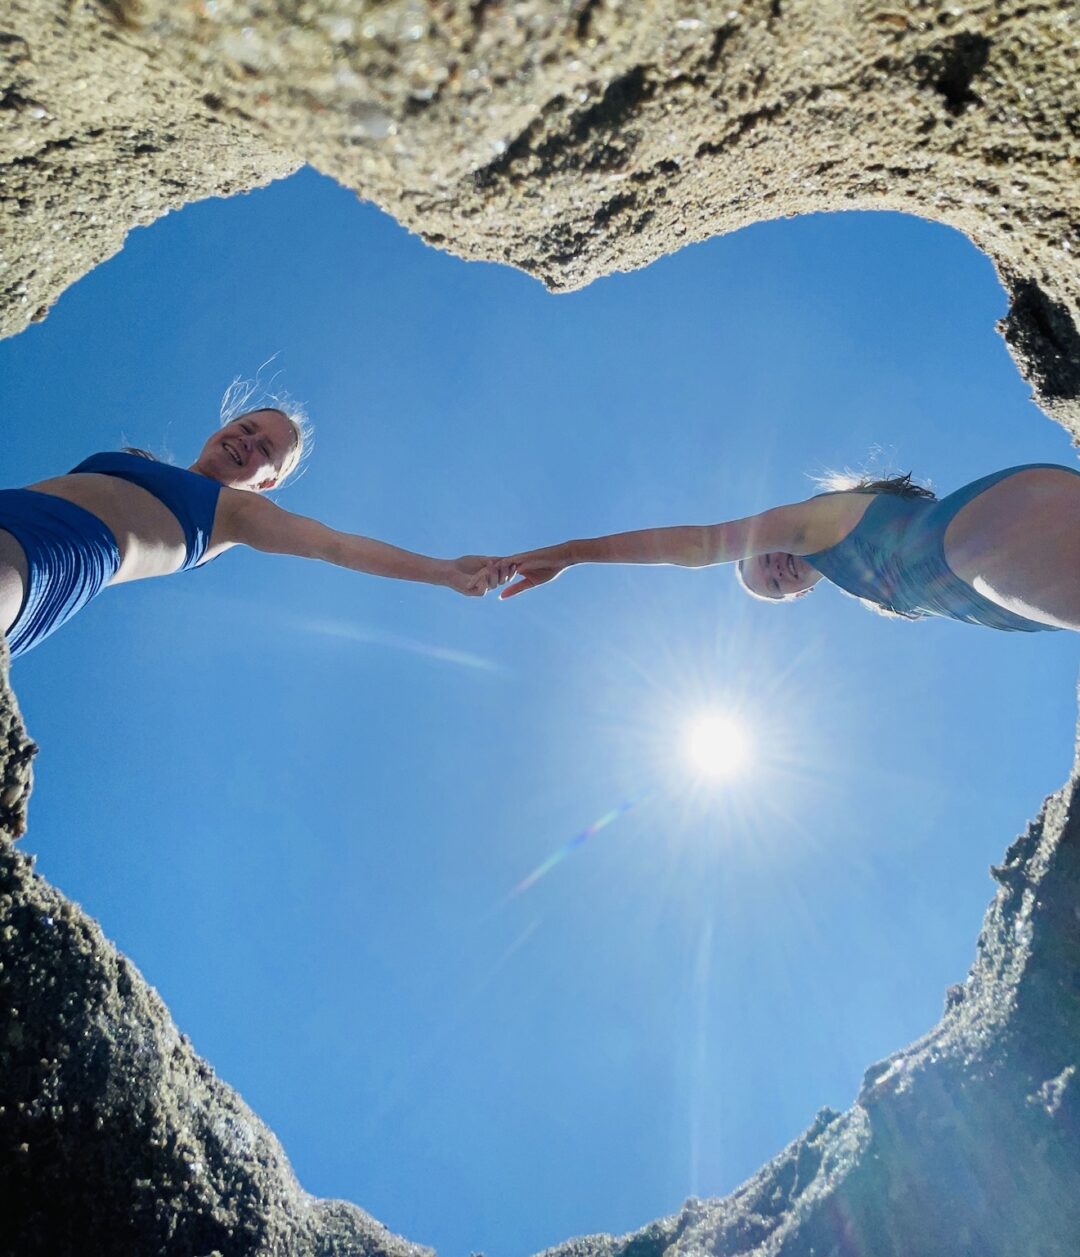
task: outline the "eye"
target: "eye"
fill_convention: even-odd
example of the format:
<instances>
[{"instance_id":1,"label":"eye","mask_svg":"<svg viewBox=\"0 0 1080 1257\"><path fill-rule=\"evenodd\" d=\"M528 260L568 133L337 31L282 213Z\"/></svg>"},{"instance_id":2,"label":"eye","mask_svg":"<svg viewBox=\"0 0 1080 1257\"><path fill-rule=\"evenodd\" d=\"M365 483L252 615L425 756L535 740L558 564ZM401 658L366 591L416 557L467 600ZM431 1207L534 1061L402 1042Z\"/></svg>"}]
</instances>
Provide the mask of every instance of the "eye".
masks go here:
<instances>
[{"instance_id":1,"label":"eye","mask_svg":"<svg viewBox=\"0 0 1080 1257\"><path fill-rule=\"evenodd\" d=\"M778 595L781 593L780 589L779 582L774 578L769 581L770 586L774 592Z\"/></svg>"}]
</instances>

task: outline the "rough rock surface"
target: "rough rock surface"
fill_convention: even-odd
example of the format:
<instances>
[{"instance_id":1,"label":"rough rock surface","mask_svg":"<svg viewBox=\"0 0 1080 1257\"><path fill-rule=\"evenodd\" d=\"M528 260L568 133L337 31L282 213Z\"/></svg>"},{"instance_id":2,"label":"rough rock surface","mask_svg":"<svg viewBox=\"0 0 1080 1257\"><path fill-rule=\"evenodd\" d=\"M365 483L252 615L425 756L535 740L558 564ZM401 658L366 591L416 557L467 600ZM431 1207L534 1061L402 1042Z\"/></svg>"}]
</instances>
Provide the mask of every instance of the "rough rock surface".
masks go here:
<instances>
[{"instance_id":1,"label":"rough rock surface","mask_svg":"<svg viewBox=\"0 0 1080 1257\"><path fill-rule=\"evenodd\" d=\"M1075 770L1071 782L1051 799L993 872L1000 886L978 937L975 962L965 983L948 990L944 1018L926 1037L868 1070L855 1105L842 1116L824 1109L803 1136L726 1200L688 1201L681 1213L625 1238L589 1237L548 1250L547 1257L700 1257L1016 1257L1074 1257L1080 1249L1080 781Z\"/></svg>"},{"instance_id":2,"label":"rough rock surface","mask_svg":"<svg viewBox=\"0 0 1080 1257\"><path fill-rule=\"evenodd\" d=\"M64 289L122 246L129 230L199 198L242 192L291 172L300 162L277 152L264 136L225 118L181 77L159 65L150 51L127 42L122 28L98 8L75 3L0 2L0 336L46 316L50 305Z\"/></svg>"},{"instance_id":3,"label":"rough rock surface","mask_svg":"<svg viewBox=\"0 0 1080 1257\"><path fill-rule=\"evenodd\" d=\"M68 284L119 248L128 229L196 198L251 188L308 161L380 203L429 240L462 255L511 262L561 289L762 218L838 208L897 208L958 226L994 259L1011 301L1001 330L1042 406L1080 436L1080 90L1076 0L913 0L642 0L381 0L0 0L0 332L11 334L41 316ZM649 1257L662 1254L918 1257L1076 1257L1080 1221L1080 782L1076 775L1007 854L968 982L950 992L943 1022L923 1040L871 1070L848 1114L821 1113L809 1131L727 1200L698 1202L632 1236L581 1238L553 1251L564 1257ZM4 678L0 691L0 1254L419 1254L352 1205L314 1200L299 1188L275 1138L193 1052L158 998L87 916L37 876L12 841L23 831L33 751Z\"/></svg>"},{"instance_id":4,"label":"rough rock surface","mask_svg":"<svg viewBox=\"0 0 1080 1257\"><path fill-rule=\"evenodd\" d=\"M430 1250L405 1242L351 1203L315 1199L301 1189L276 1138L196 1054L174 1025L159 996L103 936L98 924L32 871L32 859L14 849L13 838L24 829L32 750L6 679L6 648L0 647L0 779L4 781L0 819L0 1253L5 1257L255 1257L347 1257L431 1257Z\"/></svg>"},{"instance_id":5,"label":"rough rock surface","mask_svg":"<svg viewBox=\"0 0 1080 1257\"><path fill-rule=\"evenodd\" d=\"M561 1257L862 1257L1075 1257L1080 1229L1080 776L1076 772L994 870L1000 887L987 913L969 978L949 992L943 1021L925 1038L868 1071L854 1107L843 1116L823 1110L802 1137L727 1199L688 1202L681 1213L627 1237L589 1236L548 1251ZM32 750L5 678L0 681L0 779L4 781L0 822L0 1255L24 1257L281 1254L365 1257L421 1257L426 1251L393 1236L354 1205L313 1199L300 1189L276 1139L197 1055L138 971L107 942L96 923L37 875L12 841L24 826Z\"/></svg>"},{"instance_id":6,"label":"rough rock surface","mask_svg":"<svg viewBox=\"0 0 1080 1257\"><path fill-rule=\"evenodd\" d=\"M685 243L780 215L853 208L897 209L945 222L963 231L994 260L1011 301L1002 332L1043 408L1080 435L1080 86L1077 0L490 0L190 0L0 0L0 192L4 198L0 328L10 334L44 313L67 284L119 247L127 228L188 200L254 185L307 161L387 208L428 240L465 256L509 262L562 289L644 263Z\"/></svg>"}]
</instances>

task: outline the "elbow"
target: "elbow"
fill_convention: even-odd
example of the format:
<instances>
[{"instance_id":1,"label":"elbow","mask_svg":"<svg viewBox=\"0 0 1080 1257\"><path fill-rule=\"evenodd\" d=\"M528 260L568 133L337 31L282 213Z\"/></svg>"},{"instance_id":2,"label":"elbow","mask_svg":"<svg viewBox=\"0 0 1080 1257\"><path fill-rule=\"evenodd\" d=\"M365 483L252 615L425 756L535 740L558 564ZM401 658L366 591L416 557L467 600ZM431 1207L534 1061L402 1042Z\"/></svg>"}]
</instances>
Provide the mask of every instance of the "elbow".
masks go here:
<instances>
[{"instance_id":1,"label":"elbow","mask_svg":"<svg viewBox=\"0 0 1080 1257\"><path fill-rule=\"evenodd\" d=\"M706 526L694 528L694 533L686 550L685 567L700 568L710 566L716 561L715 555L716 547L713 540L713 529Z\"/></svg>"}]
</instances>

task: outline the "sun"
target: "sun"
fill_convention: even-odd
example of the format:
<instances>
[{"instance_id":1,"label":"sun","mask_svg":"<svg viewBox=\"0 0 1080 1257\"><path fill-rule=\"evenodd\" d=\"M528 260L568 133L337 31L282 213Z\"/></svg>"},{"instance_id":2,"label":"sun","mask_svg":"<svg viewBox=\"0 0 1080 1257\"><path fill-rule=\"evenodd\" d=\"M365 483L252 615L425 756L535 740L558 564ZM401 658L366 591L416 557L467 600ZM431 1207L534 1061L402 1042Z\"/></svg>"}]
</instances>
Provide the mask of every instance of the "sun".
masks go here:
<instances>
[{"instance_id":1,"label":"sun","mask_svg":"<svg viewBox=\"0 0 1080 1257\"><path fill-rule=\"evenodd\" d=\"M697 776L714 780L730 779L745 772L753 760L753 745L749 731L743 722L723 712L706 712L697 715L686 726L683 743L685 759Z\"/></svg>"}]
</instances>

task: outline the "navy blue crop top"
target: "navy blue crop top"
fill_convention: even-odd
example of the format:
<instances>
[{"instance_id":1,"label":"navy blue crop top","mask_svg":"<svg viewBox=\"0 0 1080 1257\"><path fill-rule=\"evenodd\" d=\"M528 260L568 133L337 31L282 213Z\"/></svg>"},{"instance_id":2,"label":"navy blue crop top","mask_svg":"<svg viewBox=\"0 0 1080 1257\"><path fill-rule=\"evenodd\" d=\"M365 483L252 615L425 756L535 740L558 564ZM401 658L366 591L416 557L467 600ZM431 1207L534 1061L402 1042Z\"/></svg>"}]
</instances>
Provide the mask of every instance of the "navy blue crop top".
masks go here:
<instances>
[{"instance_id":1,"label":"navy blue crop top","mask_svg":"<svg viewBox=\"0 0 1080 1257\"><path fill-rule=\"evenodd\" d=\"M72 473L92 473L116 476L148 491L173 513L183 532L186 550L185 560L180 570L185 570L198 564L204 557L209 544L222 485L210 477L149 458L120 451L109 451L92 455L72 469Z\"/></svg>"}]
</instances>

